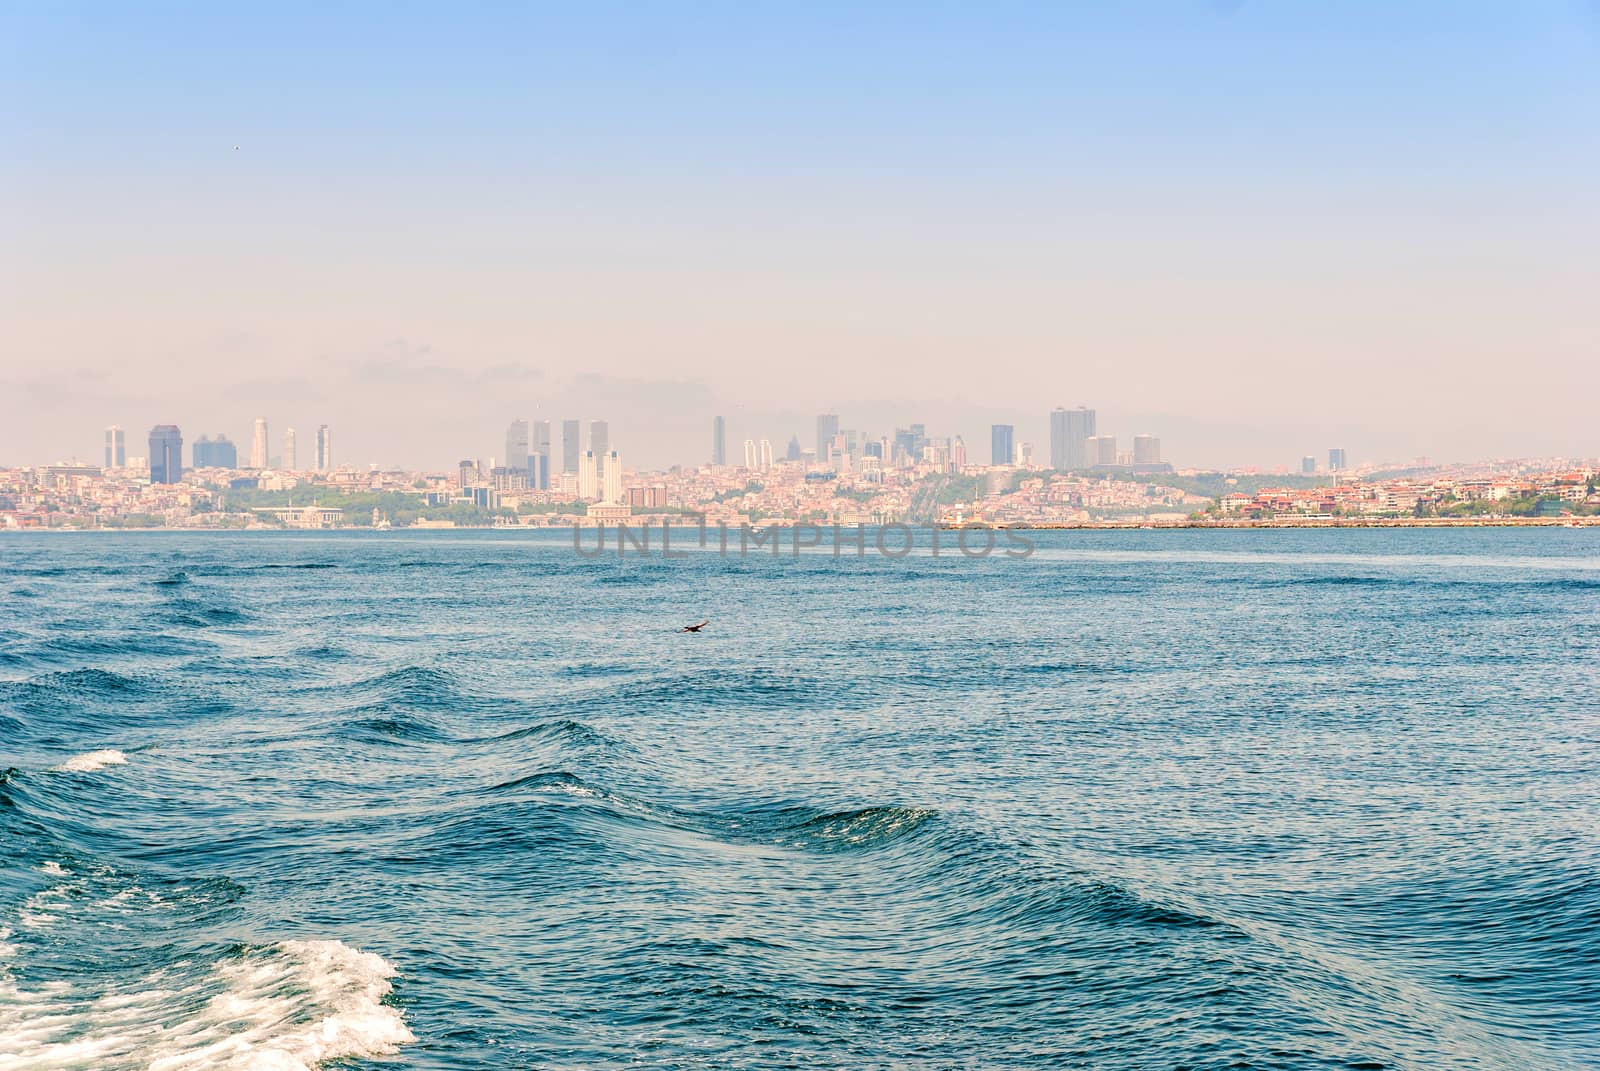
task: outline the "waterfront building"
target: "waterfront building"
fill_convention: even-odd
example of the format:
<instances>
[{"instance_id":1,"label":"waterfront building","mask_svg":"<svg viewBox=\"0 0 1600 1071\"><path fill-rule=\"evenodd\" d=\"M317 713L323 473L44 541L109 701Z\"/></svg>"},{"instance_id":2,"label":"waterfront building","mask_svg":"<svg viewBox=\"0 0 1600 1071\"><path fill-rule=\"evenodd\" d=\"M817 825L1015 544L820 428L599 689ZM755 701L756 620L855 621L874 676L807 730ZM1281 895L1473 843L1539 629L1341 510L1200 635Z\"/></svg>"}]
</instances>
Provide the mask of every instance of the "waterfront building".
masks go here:
<instances>
[{"instance_id":1,"label":"waterfront building","mask_svg":"<svg viewBox=\"0 0 1600 1071\"><path fill-rule=\"evenodd\" d=\"M150 483L155 484L174 484L180 481L183 473L182 458L182 437L180 429L174 425L157 425L151 431L149 437L149 459Z\"/></svg>"}]
</instances>

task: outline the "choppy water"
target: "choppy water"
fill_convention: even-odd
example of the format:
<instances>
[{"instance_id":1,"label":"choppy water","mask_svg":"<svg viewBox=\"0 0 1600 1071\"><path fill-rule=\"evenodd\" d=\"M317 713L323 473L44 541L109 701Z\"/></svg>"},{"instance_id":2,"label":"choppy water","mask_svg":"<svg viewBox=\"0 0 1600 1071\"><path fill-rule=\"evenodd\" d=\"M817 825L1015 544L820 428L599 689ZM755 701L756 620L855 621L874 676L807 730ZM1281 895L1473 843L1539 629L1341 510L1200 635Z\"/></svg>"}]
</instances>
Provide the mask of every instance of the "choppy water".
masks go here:
<instances>
[{"instance_id":1,"label":"choppy water","mask_svg":"<svg viewBox=\"0 0 1600 1071\"><path fill-rule=\"evenodd\" d=\"M1014 1068L1563 1069L1600 1064L1600 531L1053 533L1031 560L784 558L584 561L565 538L489 533L7 536L0 543L0 1068ZM702 637L668 631L704 615L714 620Z\"/></svg>"}]
</instances>

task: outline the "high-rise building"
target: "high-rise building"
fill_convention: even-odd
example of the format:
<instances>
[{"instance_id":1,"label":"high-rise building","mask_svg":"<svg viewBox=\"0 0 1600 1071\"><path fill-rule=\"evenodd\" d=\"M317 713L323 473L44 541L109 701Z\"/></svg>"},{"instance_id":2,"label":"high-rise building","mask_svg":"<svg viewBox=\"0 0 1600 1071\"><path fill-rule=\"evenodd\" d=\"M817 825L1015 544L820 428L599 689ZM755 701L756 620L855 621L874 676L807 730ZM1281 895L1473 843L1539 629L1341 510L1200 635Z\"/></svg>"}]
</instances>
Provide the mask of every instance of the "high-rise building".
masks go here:
<instances>
[{"instance_id":1,"label":"high-rise building","mask_svg":"<svg viewBox=\"0 0 1600 1071\"><path fill-rule=\"evenodd\" d=\"M255 469L264 469L268 467L269 461L268 428L265 418L255 418L250 459L250 468Z\"/></svg>"},{"instance_id":2,"label":"high-rise building","mask_svg":"<svg viewBox=\"0 0 1600 1071\"><path fill-rule=\"evenodd\" d=\"M711 463L715 466L726 466L726 431L725 418L719 415L714 417L713 424L713 438Z\"/></svg>"},{"instance_id":3,"label":"high-rise building","mask_svg":"<svg viewBox=\"0 0 1600 1071\"><path fill-rule=\"evenodd\" d=\"M1058 408L1051 413L1051 468L1063 471L1086 468L1097 463L1086 449L1085 442L1096 434L1096 415L1094 410L1080 406L1073 410Z\"/></svg>"},{"instance_id":4,"label":"high-rise building","mask_svg":"<svg viewBox=\"0 0 1600 1071\"><path fill-rule=\"evenodd\" d=\"M479 485L479 466L477 462L469 459L460 461L458 465L458 487L464 490Z\"/></svg>"},{"instance_id":5,"label":"high-rise building","mask_svg":"<svg viewBox=\"0 0 1600 1071\"><path fill-rule=\"evenodd\" d=\"M564 420L562 425L563 429L563 472L576 474L579 470L580 460L580 444L581 422L577 420Z\"/></svg>"},{"instance_id":6,"label":"high-rise building","mask_svg":"<svg viewBox=\"0 0 1600 1071\"><path fill-rule=\"evenodd\" d=\"M529 487L540 490L548 490L550 485L551 455L551 422L544 420L535 420L532 426L532 441L531 446Z\"/></svg>"},{"instance_id":7,"label":"high-rise building","mask_svg":"<svg viewBox=\"0 0 1600 1071\"><path fill-rule=\"evenodd\" d=\"M592 450L584 453L579 463L578 478L578 498L585 501L594 501L598 495L597 476L598 476L596 456Z\"/></svg>"},{"instance_id":8,"label":"high-rise building","mask_svg":"<svg viewBox=\"0 0 1600 1071\"><path fill-rule=\"evenodd\" d=\"M529 468L530 440L528 421L519 419L510 422L506 434L505 454L502 465L507 468L526 472Z\"/></svg>"},{"instance_id":9,"label":"high-rise building","mask_svg":"<svg viewBox=\"0 0 1600 1071\"><path fill-rule=\"evenodd\" d=\"M1117 452L1117 438L1112 435L1092 436L1085 440L1083 446L1087 464L1079 467L1100 467L1113 466L1118 463Z\"/></svg>"},{"instance_id":10,"label":"high-rise building","mask_svg":"<svg viewBox=\"0 0 1600 1071\"><path fill-rule=\"evenodd\" d=\"M801 460L801 447L797 435L792 435L787 448L785 457L787 461L796 462Z\"/></svg>"},{"instance_id":11,"label":"high-rise building","mask_svg":"<svg viewBox=\"0 0 1600 1071\"><path fill-rule=\"evenodd\" d=\"M1016 446L1016 466L1023 468L1033 468L1033 461L1032 443L1027 442L1019 442Z\"/></svg>"},{"instance_id":12,"label":"high-rise building","mask_svg":"<svg viewBox=\"0 0 1600 1071\"><path fill-rule=\"evenodd\" d=\"M1133 460L1135 464L1157 464L1161 462L1159 438L1148 434L1134 435L1133 444Z\"/></svg>"},{"instance_id":13,"label":"high-rise building","mask_svg":"<svg viewBox=\"0 0 1600 1071\"><path fill-rule=\"evenodd\" d=\"M964 468L967 464L966 448L963 438L957 435L953 441L951 448L951 464L958 471Z\"/></svg>"},{"instance_id":14,"label":"high-rise building","mask_svg":"<svg viewBox=\"0 0 1600 1071\"><path fill-rule=\"evenodd\" d=\"M603 491L603 500L607 503L616 504L622 502L622 469L617 451L610 451L606 458L604 468Z\"/></svg>"},{"instance_id":15,"label":"high-rise building","mask_svg":"<svg viewBox=\"0 0 1600 1071\"><path fill-rule=\"evenodd\" d=\"M996 424L991 426L991 465L996 466L1010 465L1014 463L1014 427L1008 424Z\"/></svg>"},{"instance_id":16,"label":"high-rise building","mask_svg":"<svg viewBox=\"0 0 1600 1071\"><path fill-rule=\"evenodd\" d=\"M1315 474L1317 470L1317 462L1314 455L1304 455L1301 459L1301 472L1304 474Z\"/></svg>"},{"instance_id":17,"label":"high-rise building","mask_svg":"<svg viewBox=\"0 0 1600 1071\"><path fill-rule=\"evenodd\" d=\"M608 423L603 420L595 420L590 423L590 450L594 455L599 465L603 467L610 450Z\"/></svg>"},{"instance_id":18,"label":"high-rise building","mask_svg":"<svg viewBox=\"0 0 1600 1071\"><path fill-rule=\"evenodd\" d=\"M233 469L238 467L236 446L225 435L219 435L214 439L204 435L192 446L193 468L210 468Z\"/></svg>"},{"instance_id":19,"label":"high-rise building","mask_svg":"<svg viewBox=\"0 0 1600 1071\"><path fill-rule=\"evenodd\" d=\"M316 436L316 449L315 466L317 470L326 472L332 469L331 438L331 432L328 424L319 425Z\"/></svg>"},{"instance_id":20,"label":"high-rise building","mask_svg":"<svg viewBox=\"0 0 1600 1071\"><path fill-rule=\"evenodd\" d=\"M834 440L839 431L839 417L835 414L820 414L817 418L817 458L819 463L828 464L830 451Z\"/></svg>"},{"instance_id":21,"label":"high-rise building","mask_svg":"<svg viewBox=\"0 0 1600 1071\"><path fill-rule=\"evenodd\" d=\"M744 467L747 469L756 469L757 463L756 442L752 439L746 439L743 446L744 458Z\"/></svg>"},{"instance_id":22,"label":"high-rise building","mask_svg":"<svg viewBox=\"0 0 1600 1071\"><path fill-rule=\"evenodd\" d=\"M770 470L773 466L774 459L772 445L769 439L762 438L759 443L758 459L759 467L763 470Z\"/></svg>"},{"instance_id":23,"label":"high-rise building","mask_svg":"<svg viewBox=\"0 0 1600 1071\"><path fill-rule=\"evenodd\" d=\"M292 427L287 427L285 433L285 441L282 463L283 468L292 472L297 470L297 443L296 430Z\"/></svg>"},{"instance_id":24,"label":"high-rise building","mask_svg":"<svg viewBox=\"0 0 1600 1071\"><path fill-rule=\"evenodd\" d=\"M106 428L105 433L104 453L105 457L104 468L121 468L126 467L126 446L124 428L114 425Z\"/></svg>"},{"instance_id":25,"label":"high-rise building","mask_svg":"<svg viewBox=\"0 0 1600 1071\"><path fill-rule=\"evenodd\" d=\"M1335 472L1346 471L1347 465L1346 450L1342 448L1331 448L1328 452L1328 466L1331 471Z\"/></svg>"},{"instance_id":26,"label":"high-rise building","mask_svg":"<svg viewBox=\"0 0 1600 1071\"><path fill-rule=\"evenodd\" d=\"M155 484L174 484L181 480L183 470L182 461L182 437L180 429L173 425L157 425L151 431L149 437L149 461L150 483Z\"/></svg>"}]
</instances>

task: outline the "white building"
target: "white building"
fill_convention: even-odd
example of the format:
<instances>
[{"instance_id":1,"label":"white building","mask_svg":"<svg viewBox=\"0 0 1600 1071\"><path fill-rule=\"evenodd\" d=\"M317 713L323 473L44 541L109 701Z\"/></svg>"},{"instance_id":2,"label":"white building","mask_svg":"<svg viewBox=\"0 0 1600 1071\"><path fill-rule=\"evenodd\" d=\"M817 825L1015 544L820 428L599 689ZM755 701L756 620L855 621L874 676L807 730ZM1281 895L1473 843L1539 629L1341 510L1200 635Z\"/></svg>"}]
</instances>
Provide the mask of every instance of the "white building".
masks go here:
<instances>
[{"instance_id":1,"label":"white building","mask_svg":"<svg viewBox=\"0 0 1600 1071\"><path fill-rule=\"evenodd\" d=\"M257 470L266 469L269 464L268 430L266 419L257 417L254 423L254 430L250 460L250 467Z\"/></svg>"},{"instance_id":2,"label":"white building","mask_svg":"<svg viewBox=\"0 0 1600 1071\"><path fill-rule=\"evenodd\" d=\"M603 502L615 504L622 502L622 469L618 452L613 450L607 454L604 469L603 492Z\"/></svg>"},{"instance_id":3,"label":"white building","mask_svg":"<svg viewBox=\"0 0 1600 1071\"><path fill-rule=\"evenodd\" d=\"M595 501L598 497L598 490L597 481L598 475L596 457L593 449L584 452L580 460L578 476L578 499L586 501Z\"/></svg>"}]
</instances>

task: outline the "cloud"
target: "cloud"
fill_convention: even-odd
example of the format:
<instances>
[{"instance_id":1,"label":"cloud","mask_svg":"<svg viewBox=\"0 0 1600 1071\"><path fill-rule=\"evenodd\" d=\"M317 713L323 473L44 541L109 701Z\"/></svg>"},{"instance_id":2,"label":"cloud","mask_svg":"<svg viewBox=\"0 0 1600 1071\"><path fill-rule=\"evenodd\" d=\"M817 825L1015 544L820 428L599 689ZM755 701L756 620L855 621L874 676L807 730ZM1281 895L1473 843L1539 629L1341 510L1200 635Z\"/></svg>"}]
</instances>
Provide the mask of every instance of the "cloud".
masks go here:
<instances>
[{"instance_id":1,"label":"cloud","mask_svg":"<svg viewBox=\"0 0 1600 1071\"><path fill-rule=\"evenodd\" d=\"M423 385L468 387L536 382L543 379L543 370L520 362L500 362L486 366L456 365L441 357L432 345L411 343L405 340L389 340L375 353L358 359L341 362L346 368L352 381L366 386L387 387Z\"/></svg>"}]
</instances>

